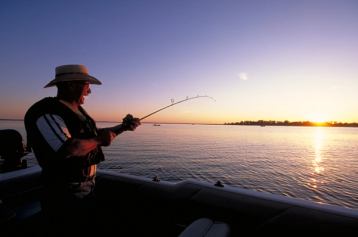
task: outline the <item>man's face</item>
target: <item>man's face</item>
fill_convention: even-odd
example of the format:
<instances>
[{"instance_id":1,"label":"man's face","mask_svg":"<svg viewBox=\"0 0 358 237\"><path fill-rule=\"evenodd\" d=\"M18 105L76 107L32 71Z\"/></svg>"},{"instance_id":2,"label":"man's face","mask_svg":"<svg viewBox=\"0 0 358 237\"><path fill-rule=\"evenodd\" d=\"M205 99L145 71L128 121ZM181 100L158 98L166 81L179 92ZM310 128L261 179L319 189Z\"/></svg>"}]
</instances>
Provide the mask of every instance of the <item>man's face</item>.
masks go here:
<instances>
[{"instance_id":1,"label":"man's face","mask_svg":"<svg viewBox=\"0 0 358 237\"><path fill-rule=\"evenodd\" d=\"M91 92L90 88L90 84L88 82L80 81L71 81L67 82L64 82L57 84L58 90L58 94L57 96L61 99L72 103L73 102L77 103L79 105L84 104L85 99L84 97L89 95Z\"/></svg>"},{"instance_id":2,"label":"man's face","mask_svg":"<svg viewBox=\"0 0 358 237\"><path fill-rule=\"evenodd\" d=\"M83 83L82 92L78 101L79 104L84 104L85 99L84 97L89 95L91 93L90 84L88 82L84 82L86 83Z\"/></svg>"}]
</instances>

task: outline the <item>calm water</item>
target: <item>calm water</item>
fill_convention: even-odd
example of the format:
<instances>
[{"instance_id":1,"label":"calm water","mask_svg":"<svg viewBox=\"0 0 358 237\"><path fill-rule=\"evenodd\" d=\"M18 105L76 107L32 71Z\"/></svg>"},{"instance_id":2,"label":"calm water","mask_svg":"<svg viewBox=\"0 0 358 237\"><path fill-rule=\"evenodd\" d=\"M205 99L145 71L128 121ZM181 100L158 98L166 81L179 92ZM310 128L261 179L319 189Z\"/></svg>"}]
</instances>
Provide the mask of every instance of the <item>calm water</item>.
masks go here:
<instances>
[{"instance_id":1,"label":"calm water","mask_svg":"<svg viewBox=\"0 0 358 237\"><path fill-rule=\"evenodd\" d=\"M213 183L220 180L224 183L236 186L283 195L354 208L358 208L358 128L291 127L275 127L204 125L167 125L155 126L145 123L134 132L128 132L119 136L110 147L105 147L106 161L98 166L103 169L149 177L159 176L162 180L175 181L187 179L196 179ZM21 132L25 138L25 134L22 121L0 121L0 129L7 128L14 128ZM98 123L99 127L113 126L108 123Z\"/></svg>"}]
</instances>

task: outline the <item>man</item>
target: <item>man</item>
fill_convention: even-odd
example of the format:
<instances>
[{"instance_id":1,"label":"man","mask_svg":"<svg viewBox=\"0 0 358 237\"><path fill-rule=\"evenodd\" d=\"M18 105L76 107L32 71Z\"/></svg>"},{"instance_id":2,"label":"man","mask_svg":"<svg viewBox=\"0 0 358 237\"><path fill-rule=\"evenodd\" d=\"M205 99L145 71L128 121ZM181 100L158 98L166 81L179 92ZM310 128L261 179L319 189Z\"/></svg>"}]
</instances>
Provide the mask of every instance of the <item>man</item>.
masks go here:
<instances>
[{"instance_id":1,"label":"man","mask_svg":"<svg viewBox=\"0 0 358 237\"><path fill-rule=\"evenodd\" d=\"M93 198L93 192L95 185L96 165L105 159L101 147L110 145L116 135L128 130L133 131L140 123L139 119L129 115L124 118L122 124L111 128L97 129L95 121L88 115L81 105L85 103L85 97L91 93L90 84L102 84L99 80L89 74L87 68L82 65L64 65L56 68L56 77L44 87L56 86L58 90L56 97L45 98L32 105L25 115L25 125L28 144L32 149L42 169L42 179L45 189L42 204L45 214L56 222L70 222L69 219L82 218L88 210L88 205L83 205ZM72 224L78 227L78 222Z\"/></svg>"}]
</instances>

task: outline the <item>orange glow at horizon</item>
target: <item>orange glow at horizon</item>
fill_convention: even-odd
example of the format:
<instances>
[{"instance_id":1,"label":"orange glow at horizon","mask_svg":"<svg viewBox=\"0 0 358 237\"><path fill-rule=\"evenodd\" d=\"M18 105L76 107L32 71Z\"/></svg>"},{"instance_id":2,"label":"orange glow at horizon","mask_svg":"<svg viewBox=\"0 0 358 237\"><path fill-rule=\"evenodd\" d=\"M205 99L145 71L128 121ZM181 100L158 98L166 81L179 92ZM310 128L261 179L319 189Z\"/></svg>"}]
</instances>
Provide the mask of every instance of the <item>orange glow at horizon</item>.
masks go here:
<instances>
[{"instance_id":1,"label":"orange glow at horizon","mask_svg":"<svg viewBox=\"0 0 358 237\"><path fill-rule=\"evenodd\" d=\"M225 113L225 111L221 112L220 109L216 109L216 108L211 111L205 111L200 109L194 110L176 110L176 109L160 112L156 114L145 119L143 122L164 123L192 123L215 124L221 124L234 122L247 121L254 121L263 120L267 121L271 120L276 121L283 121L287 120L291 122L300 121L308 121L312 122L316 126L326 126L328 122L334 121L341 122L346 122L350 123L358 121L356 119L325 119L325 117L312 117L311 119L304 117L275 117L268 115L263 117L259 116L249 116L246 114L237 114L239 115ZM136 110L126 111L126 109L122 109L119 111L114 111L108 112L104 110L94 110L88 109L93 118L98 121L120 121L127 113L131 113L134 116L140 118L148 113L144 113L141 111L148 111L148 109L139 110L138 107Z\"/></svg>"}]
</instances>

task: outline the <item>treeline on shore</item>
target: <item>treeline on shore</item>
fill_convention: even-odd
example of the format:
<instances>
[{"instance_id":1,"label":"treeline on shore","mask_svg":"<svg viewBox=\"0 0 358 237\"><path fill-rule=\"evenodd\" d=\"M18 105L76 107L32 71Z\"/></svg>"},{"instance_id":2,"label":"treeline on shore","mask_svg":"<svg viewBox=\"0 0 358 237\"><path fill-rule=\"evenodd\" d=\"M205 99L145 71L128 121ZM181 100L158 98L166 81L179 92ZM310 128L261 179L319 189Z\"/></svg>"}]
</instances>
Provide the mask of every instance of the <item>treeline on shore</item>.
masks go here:
<instances>
[{"instance_id":1,"label":"treeline on shore","mask_svg":"<svg viewBox=\"0 0 358 237\"><path fill-rule=\"evenodd\" d=\"M329 122L321 122L301 121L297 121L291 122L287 120L283 121L267 120L258 120L256 121L247 121L233 122L225 123L225 125L243 125L264 126L317 126L338 127L358 127L358 123L346 123L333 121Z\"/></svg>"}]
</instances>

